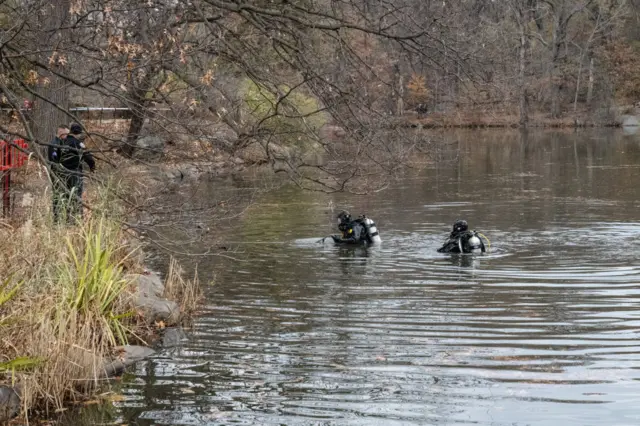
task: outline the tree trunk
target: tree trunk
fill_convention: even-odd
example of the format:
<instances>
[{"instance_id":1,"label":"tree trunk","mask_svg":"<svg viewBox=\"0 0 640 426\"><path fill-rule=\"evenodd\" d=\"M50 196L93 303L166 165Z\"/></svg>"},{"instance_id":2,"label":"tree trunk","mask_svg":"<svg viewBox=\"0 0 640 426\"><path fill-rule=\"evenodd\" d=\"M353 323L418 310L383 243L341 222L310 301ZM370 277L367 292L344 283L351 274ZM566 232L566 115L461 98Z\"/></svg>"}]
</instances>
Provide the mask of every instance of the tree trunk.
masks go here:
<instances>
[{"instance_id":1,"label":"tree trunk","mask_svg":"<svg viewBox=\"0 0 640 426\"><path fill-rule=\"evenodd\" d=\"M525 79L527 66L526 62L528 46L528 40L525 31L524 22L520 21L519 71L518 75L519 97L519 123L521 127L526 128L528 124L529 117L528 116L528 103L526 83Z\"/></svg>"},{"instance_id":2,"label":"tree trunk","mask_svg":"<svg viewBox=\"0 0 640 426\"><path fill-rule=\"evenodd\" d=\"M534 10L534 4L530 1L525 4L520 0L512 0L509 4L509 8L513 14L513 18L517 27L519 36L518 45L518 62L517 85L519 112L519 124L521 128L526 129L529 120L528 109L528 94L526 84L526 76L528 68L527 60L530 47L529 36L527 32L528 26L532 19L532 10Z\"/></svg>"},{"instance_id":3,"label":"tree trunk","mask_svg":"<svg viewBox=\"0 0 640 426\"><path fill-rule=\"evenodd\" d=\"M69 11L70 5L69 0L53 0L41 9L38 19L39 30L36 41L38 55L37 59L40 63L48 65L48 69L33 70L38 72L37 86L34 91L39 95L34 99L33 110L26 114L32 114L31 122L33 135L37 143L49 144L55 134L57 126L70 123L69 117L67 113L69 105L68 83L50 71L56 71L66 74L63 70L70 59L65 49L65 43L68 38L68 31L61 29L62 25L69 22ZM46 145L42 151L46 153Z\"/></svg>"},{"instance_id":4,"label":"tree trunk","mask_svg":"<svg viewBox=\"0 0 640 426\"><path fill-rule=\"evenodd\" d=\"M141 63L139 67L133 65L134 72L128 76L128 81L127 88L130 95L126 101L131 113L131 119L126 139L119 149L119 153L127 157L132 157L135 153L137 149L137 142L147 116L147 108L150 102L147 98L147 93L153 88L153 80L158 70L155 66L147 64L145 67ZM138 20L136 31L133 37L136 41L149 48L152 44L149 33L149 17L145 8L140 8L137 18ZM139 56L137 60L143 60ZM128 60L133 61L134 57Z\"/></svg>"},{"instance_id":5,"label":"tree trunk","mask_svg":"<svg viewBox=\"0 0 640 426\"><path fill-rule=\"evenodd\" d=\"M576 81L576 85L574 97L573 108L573 112L576 113L577 111L577 104L579 93L581 81L582 71L582 54L578 65L578 71Z\"/></svg>"},{"instance_id":6,"label":"tree trunk","mask_svg":"<svg viewBox=\"0 0 640 426\"><path fill-rule=\"evenodd\" d=\"M559 78L556 74L558 69L558 59L560 47L560 44L554 40L549 76L550 81L551 113L552 118L560 118L560 83Z\"/></svg>"},{"instance_id":7,"label":"tree trunk","mask_svg":"<svg viewBox=\"0 0 640 426\"><path fill-rule=\"evenodd\" d=\"M404 86L403 77L400 71L398 64L394 65L394 72L396 75L396 79L397 83L396 92L397 97L396 100L396 116L404 116L404 101L403 97L404 93Z\"/></svg>"},{"instance_id":8,"label":"tree trunk","mask_svg":"<svg viewBox=\"0 0 640 426\"><path fill-rule=\"evenodd\" d=\"M574 4L567 0L560 0L553 4L554 22L551 45L550 79L551 109L551 114L553 118L559 118L561 115L561 102L560 95L564 77L559 74L566 56L561 53L561 49L568 46L568 34L570 21L585 7L588 2L578 5Z\"/></svg>"},{"instance_id":9,"label":"tree trunk","mask_svg":"<svg viewBox=\"0 0 640 426\"><path fill-rule=\"evenodd\" d=\"M153 70L149 69L141 82L132 89L129 101L129 107L132 115L127 134L126 139L120 149L120 153L125 156L130 157L134 155L137 148L137 140L143 127L146 116L146 111L148 103L145 97L147 92L150 88L152 80Z\"/></svg>"},{"instance_id":10,"label":"tree trunk","mask_svg":"<svg viewBox=\"0 0 640 426\"><path fill-rule=\"evenodd\" d=\"M549 66L549 86L551 105L550 113L552 118L558 118L560 115L560 91L559 82L556 74L559 67L559 59L561 46L563 42L563 25L565 5L563 0L558 4L554 4L553 11L554 14L553 19L552 37L550 45L551 49L551 54Z\"/></svg>"},{"instance_id":11,"label":"tree trunk","mask_svg":"<svg viewBox=\"0 0 640 426\"><path fill-rule=\"evenodd\" d=\"M594 76L594 58L592 57L590 58L589 67L588 87L587 94L587 103L590 107L591 105L593 96Z\"/></svg>"},{"instance_id":12,"label":"tree trunk","mask_svg":"<svg viewBox=\"0 0 640 426\"><path fill-rule=\"evenodd\" d=\"M129 124L129 129L127 132L127 137L120 148L120 153L126 157L133 157L137 148L137 141L140 136L140 132L144 123L146 116L146 109L147 103L144 98L146 91L144 88L138 87L134 92L129 104L129 106L132 115Z\"/></svg>"},{"instance_id":13,"label":"tree trunk","mask_svg":"<svg viewBox=\"0 0 640 426\"><path fill-rule=\"evenodd\" d=\"M399 116L403 116L404 114L404 105L403 94L404 90L403 83L403 77L401 76L399 77L398 88L397 109L397 115Z\"/></svg>"}]
</instances>

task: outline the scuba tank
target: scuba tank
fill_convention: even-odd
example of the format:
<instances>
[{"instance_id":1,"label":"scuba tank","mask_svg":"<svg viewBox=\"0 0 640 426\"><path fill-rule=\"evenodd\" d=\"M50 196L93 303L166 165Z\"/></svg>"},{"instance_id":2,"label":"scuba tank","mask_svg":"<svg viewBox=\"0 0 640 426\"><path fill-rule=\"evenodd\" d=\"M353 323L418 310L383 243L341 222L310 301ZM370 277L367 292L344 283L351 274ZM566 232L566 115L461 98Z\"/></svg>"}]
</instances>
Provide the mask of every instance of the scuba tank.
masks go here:
<instances>
[{"instance_id":1,"label":"scuba tank","mask_svg":"<svg viewBox=\"0 0 640 426\"><path fill-rule=\"evenodd\" d=\"M477 253L482 252L482 249L483 245L480 239L474 231L472 236L468 239L467 244L469 249L471 253Z\"/></svg>"},{"instance_id":2,"label":"scuba tank","mask_svg":"<svg viewBox=\"0 0 640 426\"><path fill-rule=\"evenodd\" d=\"M375 224L373 220L363 215L363 219L362 221L366 229L368 238L372 244L377 244L381 243L381 239L379 233Z\"/></svg>"}]
</instances>

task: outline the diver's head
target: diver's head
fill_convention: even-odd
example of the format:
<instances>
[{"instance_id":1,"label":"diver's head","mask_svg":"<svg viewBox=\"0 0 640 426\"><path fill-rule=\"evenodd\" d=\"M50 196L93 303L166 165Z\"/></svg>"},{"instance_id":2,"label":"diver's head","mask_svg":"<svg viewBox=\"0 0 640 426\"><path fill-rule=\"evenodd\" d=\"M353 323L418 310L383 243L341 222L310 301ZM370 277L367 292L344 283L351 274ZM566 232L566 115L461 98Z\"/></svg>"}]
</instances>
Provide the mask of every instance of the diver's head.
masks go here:
<instances>
[{"instance_id":1,"label":"diver's head","mask_svg":"<svg viewBox=\"0 0 640 426\"><path fill-rule=\"evenodd\" d=\"M468 224L466 220L457 220L453 225L453 232L460 232L467 231L468 229Z\"/></svg>"},{"instance_id":2,"label":"diver's head","mask_svg":"<svg viewBox=\"0 0 640 426\"><path fill-rule=\"evenodd\" d=\"M348 211L346 211L342 210L337 216L338 220L338 229L343 232L343 235L347 236L347 231L350 229L352 220L351 216Z\"/></svg>"},{"instance_id":3,"label":"diver's head","mask_svg":"<svg viewBox=\"0 0 640 426\"><path fill-rule=\"evenodd\" d=\"M349 212L344 210L337 215L338 220L339 218L339 223L351 222L351 216Z\"/></svg>"}]
</instances>

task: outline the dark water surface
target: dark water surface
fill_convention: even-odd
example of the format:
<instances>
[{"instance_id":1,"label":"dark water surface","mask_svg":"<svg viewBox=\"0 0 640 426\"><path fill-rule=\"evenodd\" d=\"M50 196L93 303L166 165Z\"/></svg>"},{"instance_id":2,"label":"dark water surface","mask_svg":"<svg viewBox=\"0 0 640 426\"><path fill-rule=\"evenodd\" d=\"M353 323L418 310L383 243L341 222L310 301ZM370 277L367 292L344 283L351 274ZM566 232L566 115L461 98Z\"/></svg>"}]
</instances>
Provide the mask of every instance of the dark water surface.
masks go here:
<instances>
[{"instance_id":1,"label":"dark water surface","mask_svg":"<svg viewBox=\"0 0 640 426\"><path fill-rule=\"evenodd\" d=\"M309 194L287 187L265 195L222 235L238 260L181 257L187 268L198 261L201 280L216 279L188 342L139 365L123 389L124 399L102 415L101 422L146 425L482 425L501 426L640 425L640 137L613 132L590 132L522 135L502 132L459 132L445 135L451 144L439 144L433 153L441 162L421 172L411 174L391 188L369 196ZM345 206L354 213L365 212L377 221L384 242L380 248L346 250L315 242L333 230L335 212ZM441 255L436 252L456 218L464 218L491 240L491 254L478 257ZM207 237L182 248L196 252L207 249ZM201 196L224 190L219 185L201 189Z\"/></svg>"}]
</instances>

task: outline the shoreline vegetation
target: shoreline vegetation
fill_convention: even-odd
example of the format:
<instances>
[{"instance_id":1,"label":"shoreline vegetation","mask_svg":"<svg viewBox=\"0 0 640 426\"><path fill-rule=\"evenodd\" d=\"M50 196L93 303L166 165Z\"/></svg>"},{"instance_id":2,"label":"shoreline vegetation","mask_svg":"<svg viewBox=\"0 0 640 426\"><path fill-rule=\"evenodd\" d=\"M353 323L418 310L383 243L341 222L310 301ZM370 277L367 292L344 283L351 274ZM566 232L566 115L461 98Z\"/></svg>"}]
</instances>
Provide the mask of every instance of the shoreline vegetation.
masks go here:
<instances>
[{"instance_id":1,"label":"shoreline vegetation","mask_svg":"<svg viewBox=\"0 0 640 426\"><path fill-rule=\"evenodd\" d=\"M414 111L408 111L402 116L391 119L391 127L410 127L428 129L459 128L504 128L525 129L520 122L520 118L515 109L509 112L504 110L497 111L464 109L460 108L444 113L439 112L427 113L418 113ZM585 127L596 128L605 128L622 127L629 124L637 126L640 115L639 109L633 106L619 107L615 112L608 112L599 116L587 112L569 113L559 118L555 118L543 113L531 114L527 123L526 128L535 129L581 128Z\"/></svg>"},{"instance_id":2,"label":"shoreline vegetation","mask_svg":"<svg viewBox=\"0 0 640 426\"><path fill-rule=\"evenodd\" d=\"M0 424L19 415L25 418L52 416L86 400L104 388L110 379L121 374L126 367L154 353L150 347L160 336L187 321L202 295L196 274L189 281L175 259L171 259L165 280L146 268L141 245L134 234L125 226L122 207L109 190L99 183L91 181L91 206L82 223L74 226L54 224L51 218L49 192L44 188L31 192L40 195L28 197L21 207L20 222L0 219L0 357ZM29 179L42 181L31 169L27 175Z\"/></svg>"}]
</instances>

